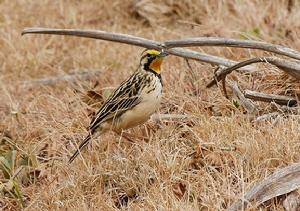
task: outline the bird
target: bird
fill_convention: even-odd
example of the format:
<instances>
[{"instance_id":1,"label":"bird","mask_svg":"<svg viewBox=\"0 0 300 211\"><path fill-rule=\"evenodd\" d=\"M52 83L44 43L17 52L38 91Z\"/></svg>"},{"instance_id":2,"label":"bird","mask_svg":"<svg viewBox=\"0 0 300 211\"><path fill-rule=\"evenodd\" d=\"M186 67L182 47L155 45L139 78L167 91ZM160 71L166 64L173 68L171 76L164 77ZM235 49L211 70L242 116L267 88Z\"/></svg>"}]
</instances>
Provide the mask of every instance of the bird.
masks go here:
<instances>
[{"instance_id":1,"label":"bird","mask_svg":"<svg viewBox=\"0 0 300 211\"><path fill-rule=\"evenodd\" d=\"M83 148L88 145L92 137L98 136L108 131L113 131L120 135L123 130L135 127L146 122L159 107L162 95L162 89L161 66L164 59L168 54L165 50L160 51L151 49L146 49L142 54L138 68L128 79L122 82L95 113L92 118L88 127L88 134L80 144L75 152L69 159L69 163L72 163L76 157L80 154Z\"/></svg>"}]
</instances>

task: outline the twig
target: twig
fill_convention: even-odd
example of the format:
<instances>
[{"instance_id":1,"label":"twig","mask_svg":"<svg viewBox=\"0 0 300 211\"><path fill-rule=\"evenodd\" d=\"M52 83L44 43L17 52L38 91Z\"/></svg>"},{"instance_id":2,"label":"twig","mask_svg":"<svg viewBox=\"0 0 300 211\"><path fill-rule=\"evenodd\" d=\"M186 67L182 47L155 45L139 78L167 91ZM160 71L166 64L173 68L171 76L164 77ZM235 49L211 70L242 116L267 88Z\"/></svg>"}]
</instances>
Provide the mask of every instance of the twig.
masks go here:
<instances>
[{"instance_id":1,"label":"twig","mask_svg":"<svg viewBox=\"0 0 300 211\"><path fill-rule=\"evenodd\" d=\"M262 62L269 63L274 65L288 74L300 80L300 63L290 61L277 58L269 57L257 57L259 58L255 58L244 61L237 64L228 68L225 68L219 72L217 76L209 83L207 84L207 88L211 87L217 83L217 81L223 80L226 76L235 70L248 65L250 64Z\"/></svg>"},{"instance_id":2,"label":"twig","mask_svg":"<svg viewBox=\"0 0 300 211\"><path fill-rule=\"evenodd\" d=\"M22 31L22 35L31 33L38 34L46 34L67 35L105 40L122 43L139 46L141 47L154 49L159 50L165 48L164 43L151 40L135 36L125 34L117 33L113 33L97 30L72 29L65 29L43 28L38 28L32 27L34 28L26 28ZM237 63L237 62L220 57L215 56L186 49L178 48L173 49L167 49L166 51L170 54L177 56L195 60L212 64L214 65L231 66ZM244 72L253 72L257 69L253 66L241 68Z\"/></svg>"},{"instance_id":3,"label":"twig","mask_svg":"<svg viewBox=\"0 0 300 211\"><path fill-rule=\"evenodd\" d=\"M258 110L255 104L245 97L241 90L239 88L237 83L236 82L232 82L231 84L230 82L231 89L232 87L233 92L240 101L243 106L247 111L247 112L252 114L257 113L258 113Z\"/></svg>"},{"instance_id":4,"label":"twig","mask_svg":"<svg viewBox=\"0 0 300 211\"><path fill-rule=\"evenodd\" d=\"M289 115L287 116L295 115L296 113L296 115L300 113L300 108L297 106L292 107L288 105L280 105L272 101L271 103L270 101L270 104L271 108L277 110L281 113L286 115L287 114Z\"/></svg>"},{"instance_id":5,"label":"twig","mask_svg":"<svg viewBox=\"0 0 300 211\"><path fill-rule=\"evenodd\" d=\"M194 71L188 59L185 59L187 65L189 69L192 79L195 79L196 78L195 75Z\"/></svg>"},{"instance_id":6,"label":"twig","mask_svg":"<svg viewBox=\"0 0 300 211\"><path fill-rule=\"evenodd\" d=\"M91 79L95 77L95 75L100 75L101 71L97 70L92 70L94 71L88 70L90 71L79 72L68 75L64 75L60 76L47 78L41 79L32 80L20 81L21 85L27 88L37 85L53 85L59 82L64 81L72 82L78 80L86 80Z\"/></svg>"},{"instance_id":7,"label":"twig","mask_svg":"<svg viewBox=\"0 0 300 211\"><path fill-rule=\"evenodd\" d=\"M267 94L254 91L249 90L245 90L245 96L246 98L258 101L269 102L274 102L281 105L285 105L292 106L296 104L297 104L297 100L295 98L287 96L271 94Z\"/></svg>"},{"instance_id":8,"label":"twig","mask_svg":"<svg viewBox=\"0 0 300 211\"><path fill-rule=\"evenodd\" d=\"M226 87L226 82L225 77L222 81L222 85L225 97L228 99L229 99L229 98Z\"/></svg>"},{"instance_id":9,"label":"twig","mask_svg":"<svg viewBox=\"0 0 300 211\"><path fill-rule=\"evenodd\" d=\"M273 112L271 113L265 114L257 117L255 121L256 122L260 122L270 119L274 118L280 115L280 113L278 112Z\"/></svg>"},{"instance_id":10,"label":"twig","mask_svg":"<svg viewBox=\"0 0 300 211\"><path fill-rule=\"evenodd\" d=\"M270 113L259 116L256 118L255 122L261 122L265 120L271 119L276 117L281 114L278 112L272 112L274 113Z\"/></svg>"},{"instance_id":11,"label":"twig","mask_svg":"<svg viewBox=\"0 0 300 211\"><path fill-rule=\"evenodd\" d=\"M266 51L282 55L288 56L288 57L300 60L300 52L299 52L295 50L284 46L276 45L264 42L251 40L246 40L232 39L213 37L197 37L193 38L187 38L178 40L174 40L166 41L164 44L167 48L182 47L207 46L218 46L231 47L244 48L257 49Z\"/></svg>"},{"instance_id":12,"label":"twig","mask_svg":"<svg viewBox=\"0 0 300 211\"><path fill-rule=\"evenodd\" d=\"M300 163L297 163L278 170L257 184L244 194L242 198L232 204L226 211L231 211L244 210L245 206L249 203L253 203L257 206L273 198L281 195L286 194L300 187Z\"/></svg>"}]
</instances>

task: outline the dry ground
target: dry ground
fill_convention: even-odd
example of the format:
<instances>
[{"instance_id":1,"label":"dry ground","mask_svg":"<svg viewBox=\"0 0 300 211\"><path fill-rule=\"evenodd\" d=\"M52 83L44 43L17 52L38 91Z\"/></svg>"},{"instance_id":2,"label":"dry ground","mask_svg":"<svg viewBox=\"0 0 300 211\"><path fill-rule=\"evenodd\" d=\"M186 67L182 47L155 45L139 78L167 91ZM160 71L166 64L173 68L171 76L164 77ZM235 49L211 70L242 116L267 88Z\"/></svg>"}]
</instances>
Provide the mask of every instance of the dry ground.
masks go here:
<instances>
[{"instance_id":1,"label":"dry ground","mask_svg":"<svg viewBox=\"0 0 300 211\"><path fill-rule=\"evenodd\" d=\"M273 172L278 168L300 160L300 118L280 118L260 123L252 123L252 117L230 100L226 99L219 88L206 89L205 85L213 75L214 66L197 62L191 62L195 76L191 78L191 73L183 59L169 56L163 66L164 95L160 113L188 114L197 118L192 122L164 122L156 124L152 121L129 132L149 137L147 141L136 138L134 143L130 143L114 134L108 134L95 139L91 147L71 165L67 165L68 158L85 135L90 113L96 106L86 101L86 93L91 90L106 95L137 67L140 54L143 49L126 45L80 38L44 35L28 35L21 37L20 33L24 27L35 26L66 28L90 28L131 34L158 40L195 36L217 36L237 38L251 38L284 45L300 50L300 3L292 0L254 1L233 0L229 1L214 1L194 0L157 2L147 7L134 7L134 1L75 0L56 1L50 0L32 1L20 0L14 1L0 0L0 153L16 164L11 164L10 175L4 170L0 175L2 190L0 204L5 210L16 210L24 207L28 210L113 210L118 209L141 210L224 210L255 183ZM287 92L294 95L299 93L299 84L270 65L262 65L260 73L251 77L234 74L236 80L245 88L277 94ZM23 86L21 81L59 76L88 69L98 70L99 74L91 80L82 80L75 83L60 82L52 86ZM204 47L196 50L238 60L265 54L259 51L211 47ZM279 199L266 204L262 209L283 210ZM260 103L261 114L275 109L268 104ZM2 185L10 178L13 183Z\"/></svg>"}]
</instances>

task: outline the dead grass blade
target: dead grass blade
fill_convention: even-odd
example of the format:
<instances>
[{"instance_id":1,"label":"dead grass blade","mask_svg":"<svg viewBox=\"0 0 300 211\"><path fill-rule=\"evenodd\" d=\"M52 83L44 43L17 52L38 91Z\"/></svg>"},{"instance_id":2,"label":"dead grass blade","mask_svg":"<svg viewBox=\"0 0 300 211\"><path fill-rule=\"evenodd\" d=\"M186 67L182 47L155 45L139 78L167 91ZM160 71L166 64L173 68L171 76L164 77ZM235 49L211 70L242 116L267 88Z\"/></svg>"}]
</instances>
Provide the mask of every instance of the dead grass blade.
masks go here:
<instances>
[{"instance_id":1,"label":"dead grass blade","mask_svg":"<svg viewBox=\"0 0 300 211\"><path fill-rule=\"evenodd\" d=\"M300 186L300 163L297 163L278 170L257 184L244 194L242 198L232 204L227 210L230 211L241 210L246 207L249 203L253 203L254 206L258 206L267 201L273 198L290 192L299 188Z\"/></svg>"},{"instance_id":2,"label":"dead grass blade","mask_svg":"<svg viewBox=\"0 0 300 211\"><path fill-rule=\"evenodd\" d=\"M245 90L245 96L246 98L251 99L257 101L270 102L274 102L281 105L285 105L292 106L296 104L297 104L297 100L295 98L287 96L280 95L270 94L263 93L249 90Z\"/></svg>"}]
</instances>

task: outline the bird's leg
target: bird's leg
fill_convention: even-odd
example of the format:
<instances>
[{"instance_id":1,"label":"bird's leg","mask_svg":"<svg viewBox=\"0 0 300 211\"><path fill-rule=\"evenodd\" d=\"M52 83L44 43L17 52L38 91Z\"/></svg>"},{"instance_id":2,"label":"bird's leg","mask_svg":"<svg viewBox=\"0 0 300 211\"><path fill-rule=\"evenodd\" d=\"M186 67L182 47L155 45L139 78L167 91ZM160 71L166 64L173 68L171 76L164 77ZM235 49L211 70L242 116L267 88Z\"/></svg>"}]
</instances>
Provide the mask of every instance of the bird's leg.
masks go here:
<instances>
[{"instance_id":1,"label":"bird's leg","mask_svg":"<svg viewBox=\"0 0 300 211\"><path fill-rule=\"evenodd\" d=\"M124 138L128 141L130 142L134 142L133 137L133 135L127 132L122 131L119 135Z\"/></svg>"}]
</instances>

